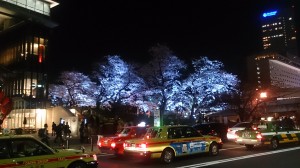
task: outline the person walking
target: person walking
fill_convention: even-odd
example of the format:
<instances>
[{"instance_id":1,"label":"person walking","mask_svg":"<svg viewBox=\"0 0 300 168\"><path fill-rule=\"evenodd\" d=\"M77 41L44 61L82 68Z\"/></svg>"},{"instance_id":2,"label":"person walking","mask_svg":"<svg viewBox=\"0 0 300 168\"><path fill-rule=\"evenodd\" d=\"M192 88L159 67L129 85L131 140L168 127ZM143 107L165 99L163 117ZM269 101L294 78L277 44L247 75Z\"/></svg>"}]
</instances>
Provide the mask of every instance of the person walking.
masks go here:
<instances>
[{"instance_id":1,"label":"person walking","mask_svg":"<svg viewBox=\"0 0 300 168\"><path fill-rule=\"evenodd\" d=\"M56 123L54 122L52 122L52 136L55 136L56 134L56 130L55 132L56 128Z\"/></svg>"},{"instance_id":2,"label":"person walking","mask_svg":"<svg viewBox=\"0 0 300 168\"><path fill-rule=\"evenodd\" d=\"M83 143L84 141L84 125L85 127L84 122L83 120L80 125L79 131L80 135L80 142Z\"/></svg>"},{"instance_id":3,"label":"person walking","mask_svg":"<svg viewBox=\"0 0 300 168\"><path fill-rule=\"evenodd\" d=\"M88 124L86 124L84 125L83 134L83 142L89 143L89 131Z\"/></svg>"},{"instance_id":4,"label":"person walking","mask_svg":"<svg viewBox=\"0 0 300 168\"><path fill-rule=\"evenodd\" d=\"M63 128L64 130L63 129L64 133L64 136L65 138L70 137L70 133L71 133L70 127L67 121Z\"/></svg>"},{"instance_id":5,"label":"person walking","mask_svg":"<svg viewBox=\"0 0 300 168\"><path fill-rule=\"evenodd\" d=\"M43 129L39 129L38 134L38 136L42 139L40 140L49 146L50 145L49 140L48 133L48 129L47 131L48 125L46 124L44 124L44 128Z\"/></svg>"},{"instance_id":6,"label":"person walking","mask_svg":"<svg viewBox=\"0 0 300 168\"><path fill-rule=\"evenodd\" d=\"M60 143L63 143L64 141L62 137L63 130L63 126L60 122L60 124L56 126L56 131L55 129L56 135L56 136L54 140L54 143L57 143L58 138L60 141Z\"/></svg>"}]
</instances>

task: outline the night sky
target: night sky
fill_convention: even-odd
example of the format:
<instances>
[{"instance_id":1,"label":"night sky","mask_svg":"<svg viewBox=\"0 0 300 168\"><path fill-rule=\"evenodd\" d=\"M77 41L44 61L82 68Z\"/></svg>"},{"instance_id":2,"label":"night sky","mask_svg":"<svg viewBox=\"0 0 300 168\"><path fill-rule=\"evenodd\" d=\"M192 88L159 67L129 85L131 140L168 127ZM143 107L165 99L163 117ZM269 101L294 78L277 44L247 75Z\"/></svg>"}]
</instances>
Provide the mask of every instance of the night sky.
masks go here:
<instances>
[{"instance_id":1,"label":"night sky","mask_svg":"<svg viewBox=\"0 0 300 168\"><path fill-rule=\"evenodd\" d=\"M167 45L174 53L177 57L187 60L201 56L207 56L211 59L216 59L223 62L227 71L236 75L243 76L245 69L246 57L262 50L261 45L261 40L259 16L267 2L273 2L269 0L216 0L202 1L192 0L186 1L164 0L104 0L88 3L84 1L70 1L62 0L59 6L52 10L52 17L60 26L54 29L52 36L50 64L55 64L55 68L51 68L49 74L50 80L55 79L57 74L62 71L67 70L77 70L83 72L90 72L93 63L108 55L119 55L126 60L144 63L149 59L149 48L157 44Z\"/></svg>"}]
</instances>

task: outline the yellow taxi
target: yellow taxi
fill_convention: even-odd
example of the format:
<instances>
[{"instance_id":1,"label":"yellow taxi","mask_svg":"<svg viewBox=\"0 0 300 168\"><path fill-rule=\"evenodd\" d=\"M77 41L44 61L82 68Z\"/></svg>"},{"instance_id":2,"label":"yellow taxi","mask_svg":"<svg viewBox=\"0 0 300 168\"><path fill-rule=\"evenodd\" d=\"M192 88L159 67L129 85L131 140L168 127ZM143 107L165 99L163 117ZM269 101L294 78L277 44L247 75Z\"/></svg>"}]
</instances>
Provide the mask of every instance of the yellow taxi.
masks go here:
<instances>
[{"instance_id":1,"label":"yellow taxi","mask_svg":"<svg viewBox=\"0 0 300 168\"><path fill-rule=\"evenodd\" d=\"M37 139L32 136L28 135L0 135L0 167L3 168L21 167L24 168L98 168L98 163L96 155L91 153L85 153L81 150L71 149L53 149Z\"/></svg>"},{"instance_id":2,"label":"yellow taxi","mask_svg":"<svg viewBox=\"0 0 300 168\"><path fill-rule=\"evenodd\" d=\"M167 163L171 163L174 159L176 157L202 153L207 153L213 156L219 155L219 149L221 149L223 144L221 138L213 136L207 135L203 135L196 130L192 126L176 125L169 125L171 126L154 127L150 127L147 131L144 137L139 139L126 140L124 144L124 156L135 156L132 158L137 158L137 157L145 159L156 158L160 158L162 162Z\"/></svg>"}]
</instances>

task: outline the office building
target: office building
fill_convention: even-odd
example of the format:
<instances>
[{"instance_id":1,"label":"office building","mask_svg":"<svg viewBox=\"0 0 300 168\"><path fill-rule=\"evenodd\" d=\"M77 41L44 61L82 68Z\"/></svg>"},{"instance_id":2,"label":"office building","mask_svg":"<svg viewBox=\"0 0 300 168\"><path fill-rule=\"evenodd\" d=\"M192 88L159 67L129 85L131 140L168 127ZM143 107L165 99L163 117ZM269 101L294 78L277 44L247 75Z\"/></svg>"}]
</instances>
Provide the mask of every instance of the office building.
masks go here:
<instances>
[{"instance_id":1,"label":"office building","mask_svg":"<svg viewBox=\"0 0 300 168\"><path fill-rule=\"evenodd\" d=\"M266 10L262 12L260 16L262 37L262 45L263 51L258 54L248 57L248 82L256 86L257 90L263 90L275 88L296 88L300 87L300 60L298 56L297 37L297 30L295 16L294 17L296 7L292 1L288 1L287 3L284 3L273 5Z\"/></svg>"},{"instance_id":2,"label":"office building","mask_svg":"<svg viewBox=\"0 0 300 168\"><path fill-rule=\"evenodd\" d=\"M0 0L0 69L1 89L5 94L6 96L11 98L13 102L13 112L8 116L9 122L3 124L9 124L12 128L19 127L23 127L33 128L40 127L44 121L45 108L47 107L48 90L47 85L47 63L49 43L49 38L52 29L59 25L50 19L51 9L59 4L52 0ZM37 116L39 116L41 120L36 120Z\"/></svg>"},{"instance_id":3,"label":"office building","mask_svg":"<svg viewBox=\"0 0 300 168\"><path fill-rule=\"evenodd\" d=\"M253 56L248 58L248 75L249 82L255 85L258 90L263 90L275 88L300 88L300 62L293 60L285 56L281 55L276 52L267 52L269 53L264 53Z\"/></svg>"},{"instance_id":4,"label":"office building","mask_svg":"<svg viewBox=\"0 0 300 168\"><path fill-rule=\"evenodd\" d=\"M286 55L291 54L297 56L297 35L295 17L294 12L295 14L295 7L293 3L288 3L285 5L279 5L276 7L271 7L267 10L262 13L260 19L261 26L262 32L262 39L263 47L264 51L271 52L276 52L282 55Z\"/></svg>"}]
</instances>

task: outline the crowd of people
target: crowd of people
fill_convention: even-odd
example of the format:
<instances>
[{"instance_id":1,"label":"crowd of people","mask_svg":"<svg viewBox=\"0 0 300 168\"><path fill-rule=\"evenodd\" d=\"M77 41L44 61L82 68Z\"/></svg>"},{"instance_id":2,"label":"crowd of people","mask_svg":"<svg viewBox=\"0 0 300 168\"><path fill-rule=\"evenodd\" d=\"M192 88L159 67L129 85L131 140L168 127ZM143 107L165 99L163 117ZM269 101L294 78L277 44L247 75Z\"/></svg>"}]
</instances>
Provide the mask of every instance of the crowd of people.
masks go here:
<instances>
[{"instance_id":1,"label":"crowd of people","mask_svg":"<svg viewBox=\"0 0 300 168\"><path fill-rule=\"evenodd\" d=\"M58 124L57 124L54 122L52 122L52 129L51 136L54 136L54 143L59 143L61 144L65 142L66 138L70 137L71 136L71 132L70 125L66 122L63 121ZM82 121L79 129L80 137L80 142L83 143L88 143L89 141L90 130L88 126L88 124L84 124ZM48 133L48 126L49 125L45 124L43 129L40 129L39 137L46 143L49 144L48 138L49 140Z\"/></svg>"},{"instance_id":2,"label":"crowd of people","mask_svg":"<svg viewBox=\"0 0 300 168\"><path fill-rule=\"evenodd\" d=\"M50 133L48 137L48 126L46 123L45 125L41 132L43 132L40 137L43 140L48 144L49 144L49 136L52 136L54 140L53 139L53 143L62 144L63 144L66 142L67 138L71 136L71 131L69 123L61 120L58 124L53 121L52 124L51 131L51 135ZM91 137L92 139L91 135L96 135L96 131L93 129L91 125L82 121L79 126L78 131L81 144L82 143L90 143ZM126 123L122 122L119 118L115 124L117 130L118 130L127 125L129 125L129 123Z\"/></svg>"},{"instance_id":3,"label":"crowd of people","mask_svg":"<svg viewBox=\"0 0 300 168\"><path fill-rule=\"evenodd\" d=\"M60 122L57 126L55 122L52 122L52 136L55 136L54 143L58 143L56 142L60 141L58 142L63 143L65 141L63 137L64 136L66 138L70 137L71 132L70 127L68 123L69 122L64 122Z\"/></svg>"},{"instance_id":4,"label":"crowd of people","mask_svg":"<svg viewBox=\"0 0 300 168\"><path fill-rule=\"evenodd\" d=\"M54 143L58 143L57 142L61 143L61 144L65 142L65 139L66 138L70 137L71 132L70 127L68 123L69 122L60 122L58 125L54 122L52 122L52 129L51 136L55 136L54 141ZM49 139L50 139L48 135L48 125L46 124L44 124L44 128L43 128L39 130L38 135L41 139L44 142L49 145ZM65 137L65 138L64 139L63 136Z\"/></svg>"}]
</instances>

